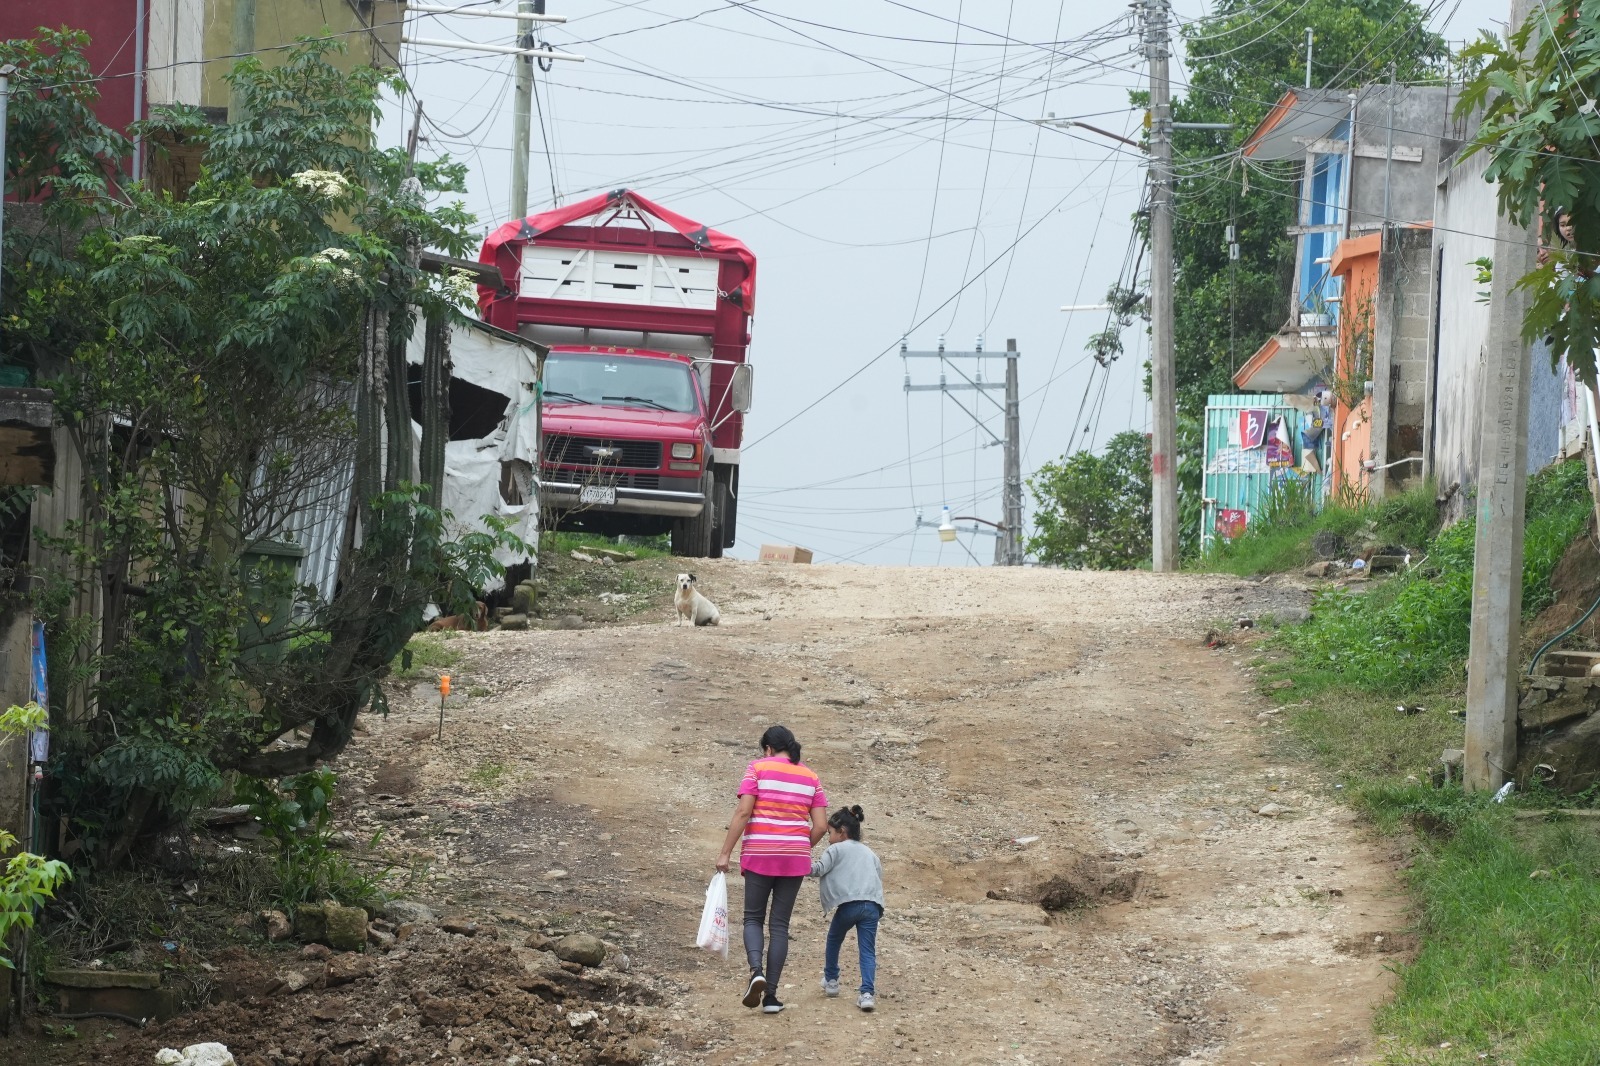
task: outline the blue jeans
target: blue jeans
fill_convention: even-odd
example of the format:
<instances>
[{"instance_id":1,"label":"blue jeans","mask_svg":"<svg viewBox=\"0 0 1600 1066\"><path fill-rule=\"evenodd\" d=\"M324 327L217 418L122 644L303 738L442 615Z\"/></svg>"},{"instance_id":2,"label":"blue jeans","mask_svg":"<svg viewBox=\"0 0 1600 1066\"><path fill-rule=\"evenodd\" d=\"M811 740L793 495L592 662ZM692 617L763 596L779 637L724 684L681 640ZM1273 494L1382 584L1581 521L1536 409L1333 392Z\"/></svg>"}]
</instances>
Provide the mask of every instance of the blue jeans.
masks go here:
<instances>
[{"instance_id":1,"label":"blue jeans","mask_svg":"<svg viewBox=\"0 0 1600 1066\"><path fill-rule=\"evenodd\" d=\"M836 908L826 940L824 979L836 982L839 978L839 955L846 935L853 927L857 931L861 980L860 991L864 993L875 993L876 955L876 936L879 922L883 912L882 906L872 901L859 900L845 903Z\"/></svg>"}]
</instances>

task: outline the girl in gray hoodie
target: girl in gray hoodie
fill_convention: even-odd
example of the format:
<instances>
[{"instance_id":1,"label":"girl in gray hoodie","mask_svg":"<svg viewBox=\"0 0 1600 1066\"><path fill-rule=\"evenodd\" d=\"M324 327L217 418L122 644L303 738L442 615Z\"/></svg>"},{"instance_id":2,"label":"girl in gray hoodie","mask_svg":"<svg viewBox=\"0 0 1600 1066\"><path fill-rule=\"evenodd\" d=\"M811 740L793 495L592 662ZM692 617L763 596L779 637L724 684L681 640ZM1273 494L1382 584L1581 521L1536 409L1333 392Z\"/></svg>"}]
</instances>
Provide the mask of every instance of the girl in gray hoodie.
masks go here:
<instances>
[{"instance_id":1,"label":"girl in gray hoodie","mask_svg":"<svg viewBox=\"0 0 1600 1066\"><path fill-rule=\"evenodd\" d=\"M846 935L853 927L857 932L861 978L857 1007L868 1013L875 1009L876 933L884 908L881 862L876 854L860 840L864 813L859 805L835 812L827 821L830 846L812 865L811 875L818 877L823 910L835 912L826 940L823 991L829 997L839 996L839 954Z\"/></svg>"}]
</instances>

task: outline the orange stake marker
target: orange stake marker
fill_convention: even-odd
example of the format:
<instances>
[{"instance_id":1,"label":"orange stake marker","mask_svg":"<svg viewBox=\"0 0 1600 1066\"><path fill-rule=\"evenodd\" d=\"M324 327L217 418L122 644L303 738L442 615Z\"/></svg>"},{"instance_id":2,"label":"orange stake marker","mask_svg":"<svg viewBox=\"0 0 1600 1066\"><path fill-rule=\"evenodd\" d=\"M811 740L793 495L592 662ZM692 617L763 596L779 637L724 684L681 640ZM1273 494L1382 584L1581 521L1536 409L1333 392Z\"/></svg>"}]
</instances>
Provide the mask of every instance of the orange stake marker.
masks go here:
<instances>
[{"instance_id":1,"label":"orange stake marker","mask_svg":"<svg viewBox=\"0 0 1600 1066\"><path fill-rule=\"evenodd\" d=\"M450 693L451 687L451 680L450 675L444 674L439 676L440 710L438 740L442 742L446 700Z\"/></svg>"}]
</instances>

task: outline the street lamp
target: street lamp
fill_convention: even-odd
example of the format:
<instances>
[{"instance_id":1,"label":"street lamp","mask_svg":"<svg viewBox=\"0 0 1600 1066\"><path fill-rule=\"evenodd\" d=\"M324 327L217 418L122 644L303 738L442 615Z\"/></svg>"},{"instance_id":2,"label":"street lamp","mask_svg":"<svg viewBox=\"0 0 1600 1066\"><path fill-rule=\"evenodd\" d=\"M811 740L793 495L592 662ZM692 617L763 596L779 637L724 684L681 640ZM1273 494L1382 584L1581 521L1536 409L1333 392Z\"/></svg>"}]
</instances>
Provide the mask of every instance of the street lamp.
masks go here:
<instances>
[{"instance_id":1,"label":"street lamp","mask_svg":"<svg viewBox=\"0 0 1600 1066\"><path fill-rule=\"evenodd\" d=\"M952 521L949 506L944 506L941 511L941 519L937 529L940 540L945 543L954 542L957 538L957 531Z\"/></svg>"}]
</instances>

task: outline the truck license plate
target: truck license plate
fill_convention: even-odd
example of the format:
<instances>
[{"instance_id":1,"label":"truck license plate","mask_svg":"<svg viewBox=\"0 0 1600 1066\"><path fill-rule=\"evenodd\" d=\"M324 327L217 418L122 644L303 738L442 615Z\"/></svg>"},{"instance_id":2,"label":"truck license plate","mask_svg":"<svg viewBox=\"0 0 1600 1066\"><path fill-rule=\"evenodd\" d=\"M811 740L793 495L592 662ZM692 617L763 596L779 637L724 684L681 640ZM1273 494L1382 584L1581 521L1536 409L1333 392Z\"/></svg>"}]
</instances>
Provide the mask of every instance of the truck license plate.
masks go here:
<instances>
[{"instance_id":1,"label":"truck license plate","mask_svg":"<svg viewBox=\"0 0 1600 1066\"><path fill-rule=\"evenodd\" d=\"M616 501L616 488L612 486L585 485L580 488L580 503L594 505L614 505Z\"/></svg>"}]
</instances>

